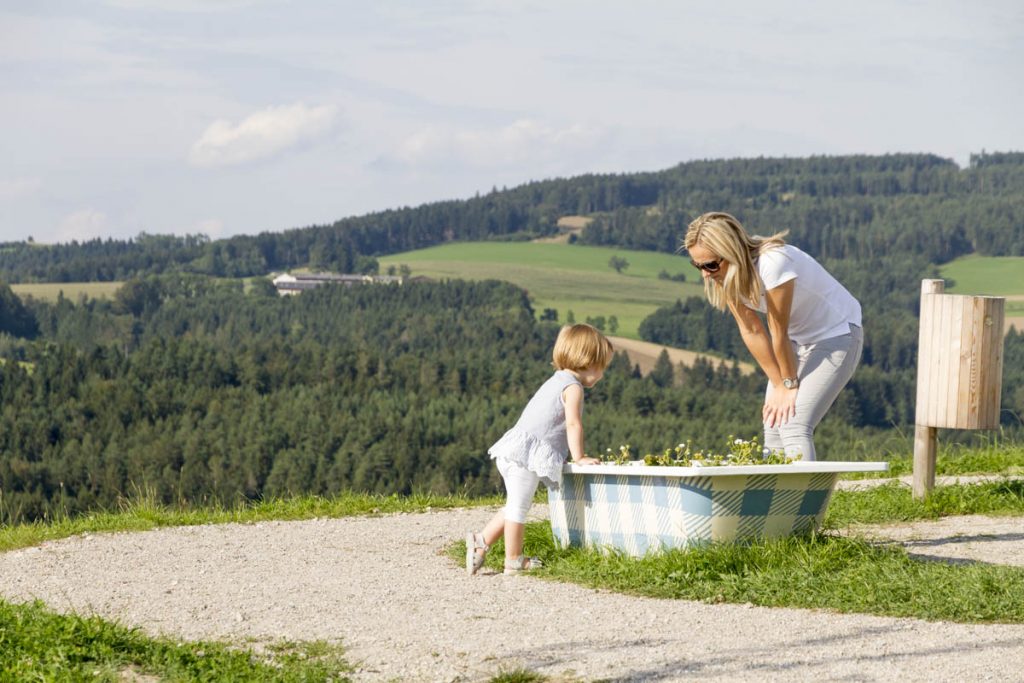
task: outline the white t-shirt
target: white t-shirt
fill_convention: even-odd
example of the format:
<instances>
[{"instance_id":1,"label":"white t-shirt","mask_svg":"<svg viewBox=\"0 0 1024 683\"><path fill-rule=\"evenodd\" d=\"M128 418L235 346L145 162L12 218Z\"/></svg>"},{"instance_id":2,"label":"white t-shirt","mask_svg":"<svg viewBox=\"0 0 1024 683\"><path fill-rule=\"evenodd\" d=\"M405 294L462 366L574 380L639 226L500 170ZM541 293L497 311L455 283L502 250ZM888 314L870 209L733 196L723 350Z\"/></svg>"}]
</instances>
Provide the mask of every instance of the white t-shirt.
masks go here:
<instances>
[{"instance_id":1,"label":"white t-shirt","mask_svg":"<svg viewBox=\"0 0 1024 683\"><path fill-rule=\"evenodd\" d=\"M788 329L789 338L800 344L807 344L850 333L850 324L862 326L861 307L858 301L814 259L793 245L786 245L762 253L756 262L757 269L766 290L771 290L791 280L796 279ZM768 312L765 296L763 292L759 304L755 309L762 313ZM747 307L754 308L745 300Z\"/></svg>"}]
</instances>

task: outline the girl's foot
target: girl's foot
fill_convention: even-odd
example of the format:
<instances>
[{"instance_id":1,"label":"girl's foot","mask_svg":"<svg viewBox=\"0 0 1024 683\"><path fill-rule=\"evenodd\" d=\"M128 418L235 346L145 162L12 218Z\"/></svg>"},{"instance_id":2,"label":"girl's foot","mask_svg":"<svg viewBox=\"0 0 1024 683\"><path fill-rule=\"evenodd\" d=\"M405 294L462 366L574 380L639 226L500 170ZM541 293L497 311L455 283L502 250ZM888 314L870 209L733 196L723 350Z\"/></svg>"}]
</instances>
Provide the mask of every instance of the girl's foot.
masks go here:
<instances>
[{"instance_id":1,"label":"girl's foot","mask_svg":"<svg viewBox=\"0 0 1024 683\"><path fill-rule=\"evenodd\" d=\"M535 557L528 557L521 555L513 559L506 558L504 568L504 575L517 575L527 571L541 568L543 564L539 558Z\"/></svg>"},{"instance_id":2,"label":"girl's foot","mask_svg":"<svg viewBox=\"0 0 1024 683\"><path fill-rule=\"evenodd\" d=\"M468 532L466 539L466 570L469 575L474 575L483 565L490 546L484 542L483 536L474 532Z\"/></svg>"}]
</instances>

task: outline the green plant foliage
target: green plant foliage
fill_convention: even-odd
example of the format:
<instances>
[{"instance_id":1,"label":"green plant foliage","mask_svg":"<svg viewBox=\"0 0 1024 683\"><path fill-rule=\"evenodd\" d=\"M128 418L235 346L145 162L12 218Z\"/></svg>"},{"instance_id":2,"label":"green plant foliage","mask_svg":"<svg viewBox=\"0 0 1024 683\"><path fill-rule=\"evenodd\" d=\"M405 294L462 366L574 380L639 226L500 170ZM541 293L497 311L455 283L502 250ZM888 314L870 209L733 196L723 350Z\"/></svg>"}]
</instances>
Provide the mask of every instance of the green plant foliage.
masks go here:
<instances>
[{"instance_id":1,"label":"green plant foliage","mask_svg":"<svg viewBox=\"0 0 1024 683\"><path fill-rule=\"evenodd\" d=\"M643 464L650 466L680 466L684 467L701 466L770 465L789 464L796 460L781 452L773 451L760 447L756 435L749 440L737 439L730 435L726 442L725 451L710 451L692 450L689 442L683 442L673 447L666 448L660 454L648 453L641 458ZM619 446L618 452L613 452L611 448L607 448L602 460L611 464L625 465L633 460L630 444Z\"/></svg>"}]
</instances>

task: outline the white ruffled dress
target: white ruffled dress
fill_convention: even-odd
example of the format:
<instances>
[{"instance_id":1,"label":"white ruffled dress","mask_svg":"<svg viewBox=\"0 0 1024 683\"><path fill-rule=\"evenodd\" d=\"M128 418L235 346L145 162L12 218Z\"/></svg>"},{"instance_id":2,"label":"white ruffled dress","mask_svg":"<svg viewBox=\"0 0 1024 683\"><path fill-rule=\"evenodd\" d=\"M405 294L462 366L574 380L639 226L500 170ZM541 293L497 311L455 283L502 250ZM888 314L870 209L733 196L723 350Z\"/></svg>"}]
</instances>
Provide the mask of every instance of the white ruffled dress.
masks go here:
<instances>
[{"instance_id":1,"label":"white ruffled dress","mask_svg":"<svg viewBox=\"0 0 1024 683\"><path fill-rule=\"evenodd\" d=\"M534 472L549 489L557 490L561 483L563 466L569 451L565 423L565 413L562 391L571 384L581 384L573 374L566 370L558 370L541 386L529 402L516 424L488 449L491 458L507 460Z\"/></svg>"}]
</instances>

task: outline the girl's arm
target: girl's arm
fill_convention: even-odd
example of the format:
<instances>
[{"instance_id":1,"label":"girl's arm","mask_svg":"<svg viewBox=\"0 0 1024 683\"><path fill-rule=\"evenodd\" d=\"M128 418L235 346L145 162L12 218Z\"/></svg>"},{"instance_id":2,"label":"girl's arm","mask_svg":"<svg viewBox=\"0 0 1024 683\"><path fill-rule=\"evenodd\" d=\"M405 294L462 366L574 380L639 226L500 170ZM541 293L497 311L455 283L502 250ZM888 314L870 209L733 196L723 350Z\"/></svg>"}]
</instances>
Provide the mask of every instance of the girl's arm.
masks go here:
<instances>
[{"instance_id":1,"label":"girl's arm","mask_svg":"<svg viewBox=\"0 0 1024 683\"><path fill-rule=\"evenodd\" d=\"M577 464L596 464L600 462L597 458L587 457L584 452L584 438L582 422L582 409L584 393L581 385L571 384L563 390L563 400L565 412L567 437L571 461Z\"/></svg>"}]
</instances>

